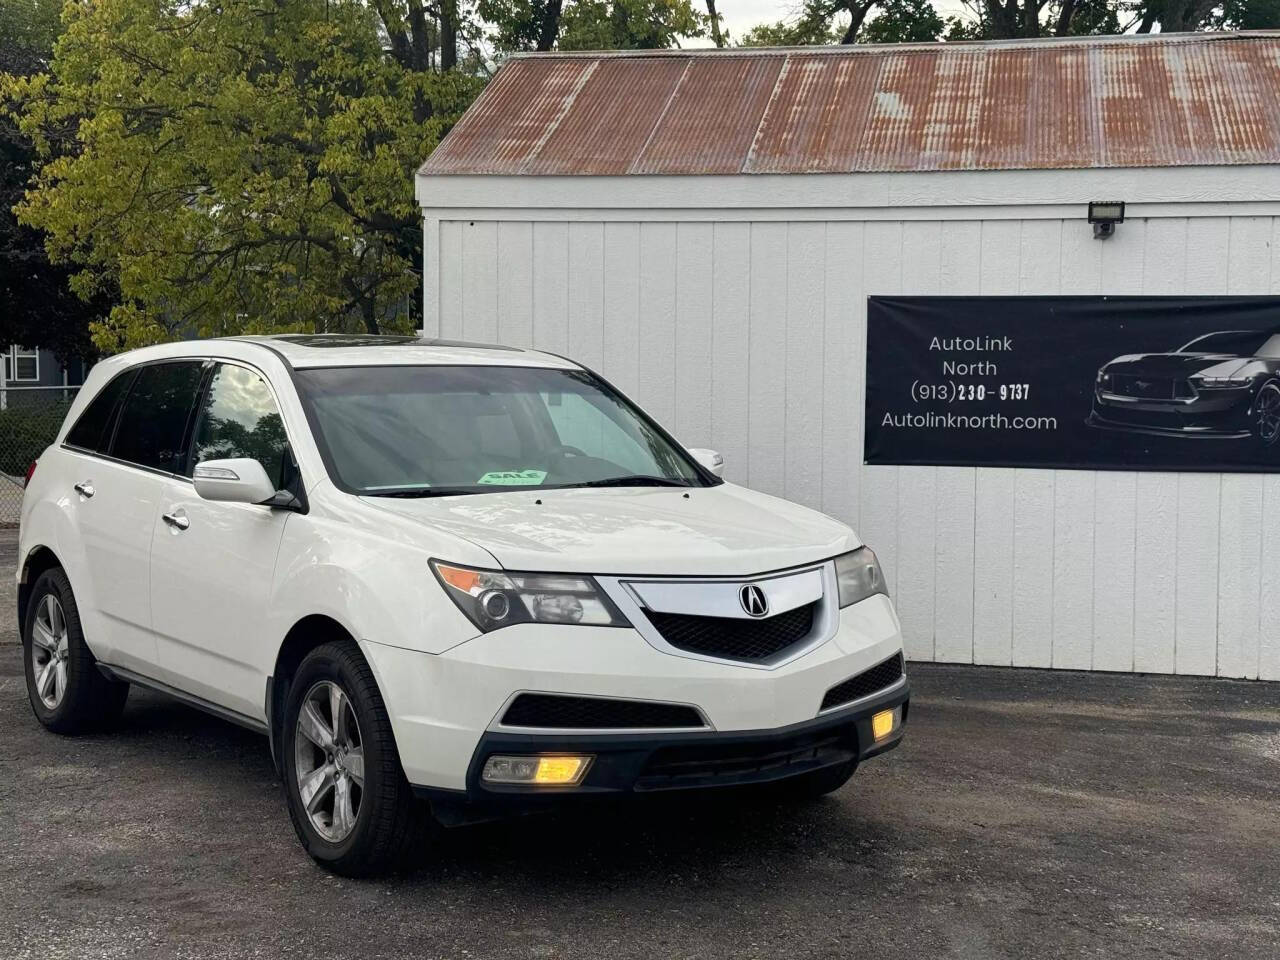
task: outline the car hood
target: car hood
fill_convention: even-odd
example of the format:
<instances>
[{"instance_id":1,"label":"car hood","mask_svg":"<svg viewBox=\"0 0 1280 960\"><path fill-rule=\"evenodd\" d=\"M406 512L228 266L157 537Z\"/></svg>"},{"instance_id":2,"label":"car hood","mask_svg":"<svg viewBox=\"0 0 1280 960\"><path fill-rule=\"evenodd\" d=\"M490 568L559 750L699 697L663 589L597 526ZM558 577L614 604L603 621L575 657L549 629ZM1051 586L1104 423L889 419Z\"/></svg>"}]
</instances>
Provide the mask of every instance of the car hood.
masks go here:
<instances>
[{"instance_id":1,"label":"car hood","mask_svg":"<svg viewBox=\"0 0 1280 960\"><path fill-rule=\"evenodd\" d=\"M806 507L730 484L706 488L593 488L538 490L424 499L363 498L368 504L470 541L489 552L505 569L624 575L750 575L825 559L862 545L848 526Z\"/></svg>"},{"instance_id":2,"label":"car hood","mask_svg":"<svg viewBox=\"0 0 1280 960\"><path fill-rule=\"evenodd\" d=\"M1219 375L1230 376L1232 370L1248 363L1246 359L1227 354L1168 353L1133 355L1119 357L1107 364L1104 369L1109 373L1144 376L1186 377L1210 367L1221 365L1225 371Z\"/></svg>"}]
</instances>

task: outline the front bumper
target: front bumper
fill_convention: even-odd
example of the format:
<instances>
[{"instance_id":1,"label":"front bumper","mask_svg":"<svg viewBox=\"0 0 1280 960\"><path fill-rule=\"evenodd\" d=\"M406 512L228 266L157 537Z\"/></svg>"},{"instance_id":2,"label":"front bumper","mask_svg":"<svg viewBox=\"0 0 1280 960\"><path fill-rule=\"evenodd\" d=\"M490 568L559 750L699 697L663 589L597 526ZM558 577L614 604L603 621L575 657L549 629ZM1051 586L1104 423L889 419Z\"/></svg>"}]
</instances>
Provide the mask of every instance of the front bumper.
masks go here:
<instances>
[{"instance_id":1,"label":"front bumper","mask_svg":"<svg viewBox=\"0 0 1280 960\"><path fill-rule=\"evenodd\" d=\"M1092 410L1086 423L1099 429L1173 437L1198 437L1216 439L1244 439L1251 436L1248 420L1252 390L1243 388L1215 390L1192 399L1162 400L1140 399L1095 391Z\"/></svg>"},{"instance_id":2,"label":"front bumper","mask_svg":"<svg viewBox=\"0 0 1280 960\"><path fill-rule=\"evenodd\" d=\"M909 710L910 686L904 676L901 683L843 709L838 709L814 719L773 730L655 734L566 734L548 735L487 732L476 747L468 769L465 791L415 787L416 794L430 801L436 819L449 826L535 812L592 797L759 785L777 782L830 767L856 764L897 747L903 738ZM594 760L581 784L570 787L487 784L480 779L486 760L493 755L527 755L540 753L587 754ZM870 725L873 714L900 706L902 720L889 736L876 742Z\"/></svg>"},{"instance_id":3,"label":"front bumper","mask_svg":"<svg viewBox=\"0 0 1280 960\"><path fill-rule=\"evenodd\" d=\"M478 636L436 655L365 641L361 644L386 703L405 775L414 786L466 793L472 788L470 772L480 744L494 737L531 736L546 745L587 734L573 731L538 731L504 726L501 721L508 704L522 692L652 701L693 706L706 721L706 729L679 735L747 735L783 730L818 719L825 692L902 651L900 624L888 598L877 595L840 611L833 636L801 656L772 668L672 655L655 648L633 629L623 628L522 624ZM673 731L649 730L656 737L676 736ZM603 736L636 736L618 732Z\"/></svg>"}]
</instances>

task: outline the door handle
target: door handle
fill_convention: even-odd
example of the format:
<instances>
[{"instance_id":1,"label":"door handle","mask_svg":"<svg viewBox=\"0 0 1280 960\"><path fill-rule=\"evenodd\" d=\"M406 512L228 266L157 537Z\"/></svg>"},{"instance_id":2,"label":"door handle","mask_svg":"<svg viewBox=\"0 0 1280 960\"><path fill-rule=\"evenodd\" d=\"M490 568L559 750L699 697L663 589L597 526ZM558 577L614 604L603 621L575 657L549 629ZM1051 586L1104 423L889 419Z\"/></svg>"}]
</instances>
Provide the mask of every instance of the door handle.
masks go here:
<instances>
[{"instance_id":1,"label":"door handle","mask_svg":"<svg viewBox=\"0 0 1280 960\"><path fill-rule=\"evenodd\" d=\"M73 489L81 496L86 499L92 498L96 492L92 481L85 481L74 484Z\"/></svg>"},{"instance_id":2,"label":"door handle","mask_svg":"<svg viewBox=\"0 0 1280 960\"><path fill-rule=\"evenodd\" d=\"M189 528L190 522L184 512L176 511L173 513L162 514L162 519L168 525L178 531L183 531Z\"/></svg>"}]
</instances>

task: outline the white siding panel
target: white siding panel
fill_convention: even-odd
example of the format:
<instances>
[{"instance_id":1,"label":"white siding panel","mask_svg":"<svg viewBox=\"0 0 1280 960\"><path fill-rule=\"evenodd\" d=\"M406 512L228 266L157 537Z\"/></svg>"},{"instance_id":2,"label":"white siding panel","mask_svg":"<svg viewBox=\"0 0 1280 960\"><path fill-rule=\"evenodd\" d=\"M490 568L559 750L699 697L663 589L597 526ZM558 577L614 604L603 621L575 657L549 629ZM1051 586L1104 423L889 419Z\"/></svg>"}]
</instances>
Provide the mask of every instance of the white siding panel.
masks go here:
<instances>
[{"instance_id":1,"label":"white siding panel","mask_svg":"<svg viewBox=\"0 0 1280 960\"><path fill-rule=\"evenodd\" d=\"M604 229L602 223L574 223L568 224L567 354L592 369L600 369L603 360L604 260Z\"/></svg>"},{"instance_id":2,"label":"white siding panel","mask_svg":"<svg viewBox=\"0 0 1280 960\"><path fill-rule=\"evenodd\" d=\"M1092 661L1094 620L1094 535L1096 478L1093 473L1070 470L1055 471L1054 492L1054 573L1052 647L1051 666L1072 669L1089 669ZM1104 247L1116 240L1099 241L1093 238L1091 226L1082 220L1063 222L1059 279L1061 293L1071 295L1103 293Z\"/></svg>"},{"instance_id":3,"label":"white siding panel","mask_svg":"<svg viewBox=\"0 0 1280 960\"><path fill-rule=\"evenodd\" d=\"M1217 671L1220 676L1257 678L1260 652L1261 577L1264 477L1256 474L1235 474L1222 477L1220 518ZM1268 293L1271 285L1272 218L1250 217L1230 220L1228 279L1228 292L1235 295Z\"/></svg>"},{"instance_id":4,"label":"white siding panel","mask_svg":"<svg viewBox=\"0 0 1280 960\"><path fill-rule=\"evenodd\" d=\"M604 299L603 328L604 354L600 370L602 374L623 392L633 396L637 394L639 375L638 368L644 325L640 310L640 283L639 270L640 248L640 225L632 222L611 222L604 225L604 274L603 293Z\"/></svg>"},{"instance_id":5,"label":"white siding panel","mask_svg":"<svg viewBox=\"0 0 1280 960\"><path fill-rule=\"evenodd\" d=\"M497 341L512 346L529 347L533 341L533 259L532 255L533 227L531 223L506 221L498 224L497 247Z\"/></svg>"},{"instance_id":6,"label":"white siding panel","mask_svg":"<svg viewBox=\"0 0 1280 960\"><path fill-rule=\"evenodd\" d=\"M643 223L640 234L640 301L641 335L637 391L638 398L652 416L671 432L675 430L675 341L677 262L677 225L673 223Z\"/></svg>"},{"instance_id":7,"label":"white siding panel","mask_svg":"<svg viewBox=\"0 0 1280 960\"><path fill-rule=\"evenodd\" d=\"M746 483L748 467L749 428L747 415L749 396L751 235L750 223L716 223L713 228L714 258L714 282L712 300L712 351L710 365L712 446L725 457L725 477L733 482Z\"/></svg>"},{"instance_id":8,"label":"white siding panel","mask_svg":"<svg viewBox=\"0 0 1280 960\"><path fill-rule=\"evenodd\" d=\"M937 468L936 550L935 571L935 658L941 661L970 662L973 656L975 525L977 469L964 467ZM941 225L940 284L942 291L956 295L977 293L980 281L982 224L977 221L952 221Z\"/></svg>"},{"instance_id":9,"label":"white siding panel","mask_svg":"<svg viewBox=\"0 0 1280 960\"><path fill-rule=\"evenodd\" d=\"M1013 508L1014 526L1014 571L1011 660L1014 666L1050 667L1052 662L1054 571L1054 471L1021 469L1016 471Z\"/></svg>"},{"instance_id":10,"label":"white siding panel","mask_svg":"<svg viewBox=\"0 0 1280 960\"><path fill-rule=\"evenodd\" d=\"M936 573L937 468L928 466L910 466L898 468L898 576L895 597L901 617L906 654L911 660L932 658L934 648ZM935 295L943 292L941 284L941 255L942 233L940 222L907 222L903 226L902 250L904 281L915 295Z\"/></svg>"},{"instance_id":11,"label":"white siding panel","mask_svg":"<svg viewBox=\"0 0 1280 960\"><path fill-rule=\"evenodd\" d=\"M679 224L677 236L677 276L675 349L675 418L672 431L688 447L710 447L712 433L711 378L707 375L711 367L713 335L713 272L714 266L713 225L709 223Z\"/></svg>"},{"instance_id":12,"label":"white siding panel","mask_svg":"<svg viewBox=\"0 0 1280 960\"><path fill-rule=\"evenodd\" d=\"M498 339L498 224L491 220L465 223L462 228L462 242L461 261L463 292L463 318L462 329L466 331L466 337L477 342L492 343Z\"/></svg>"},{"instance_id":13,"label":"white siding panel","mask_svg":"<svg viewBox=\"0 0 1280 960\"><path fill-rule=\"evenodd\" d=\"M1014 567L1014 506L1015 475L1013 469L980 469L976 476L975 505L974 606L973 662L1007 665L1012 664L1012 634ZM1017 294L1020 287L1023 225L1022 221L989 221L982 224L979 294L993 296Z\"/></svg>"},{"instance_id":14,"label":"white siding panel","mask_svg":"<svg viewBox=\"0 0 1280 960\"><path fill-rule=\"evenodd\" d=\"M533 260L533 342L535 347L557 353L567 352L568 340L568 237L567 223L534 223L532 252Z\"/></svg>"},{"instance_id":15,"label":"white siding panel","mask_svg":"<svg viewBox=\"0 0 1280 960\"><path fill-rule=\"evenodd\" d=\"M748 483L752 488L780 496L784 487L785 374L786 342L782 327L787 305L787 223L754 223L751 227L750 254L750 353L748 371L751 388L747 406L749 441Z\"/></svg>"},{"instance_id":16,"label":"white siding panel","mask_svg":"<svg viewBox=\"0 0 1280 960\"><path fill-rule=\"evenodd\" d=\"M821 507L827 513L855 527L858 523L858 490L863 451L863 408L865 368L857 363L865 336L865 326L858 318L858 303L864 302L863 257L863 225L851 222L828 223L824 268L823 427L823 487Z\"/></svg>"},{"instance_id":17,"label":"white siding panel","mask_svg":"<svg viewBox=\"0 0 1280 960\"><path fill-rule=\"evenodd\" d=\"M1280 539L1273 534L1264 538L1262 547L1259 622L1259 644L1258 677L1264 680L1280 680ZM1280 476L1268 476L1265 480L1262 529L1269 532L1280 529Z\"/></svg>"},{"instance_id":18,"label":"white siding panel","mask_svg":"<svg viewBox=\"0 0 1280 960\"><path fill-rule=\"evenodd\" d=\"M1265 680L1280 680L1280 538L1273 533L1280 529L1280 476L1268 475L1264 481L1263 520L1262 529L1272 533L1263 539L1260 569L1259 651L1258 677ZM1271 244L1270 293L1280 294L1280 218L1273 218Z\"/></svg>"},{"instance_id":19,"label":"white siding panel","mask_svg":"<svg viewBox=\"0 0 1280 960\"><path fill-rule=\"evenodd\" d=\"M1222 486L1220 474L1179 474L1178 479L1178 534L1176 552L1175 672L1214 675L1217 668L1217 623L1219 558L1216 546L1219 542ZM1184 292L1210 295L1227 293L1230 253L1230 218L1194 218L1188 221L1184 270Z\"/></svg>"},{"instance_id":20,"label":"white siding panel","mask_svg":"<svg viewBox=\"0 0 1280 960\"><path fill-rule=\"evenodd\" d=\"M788 230L786 334L784 452L784 494L789 499L815 504L821 501L823 461L822 453L823 383L818 371L824 343L825 272L824 265L826 224L817 222L790 224Z\"/></svg>"},{"instance_id":21,"label":"white siding panel","mask_svg":"<svg viewBox=\"0 0 1280 960\"><path fill-rule=\"evenodd\" d=\"M896 588L897 578L898 494L898 466L863 466L861 473L862 479L859 494L859 533L878 555L891 595ZM897 222L867 223L864 251L864 275L868 295L888 295L900 293L904 266L902 255L903 224ZM866 302L864 298L859 305L860 324L866 326ZM865 369L866 342L862 340L860 365ZM859 401L860 408L865 410L865 381Z\"/></svg>"},{"instance_id":22,"label":"white siding panel","mask_svg":"<svg viewBox=\"0 0 1280 960\"><path fill-rule=\"evenodd\" d=\"M1173 673L1175 668L1176 557L1178 522L1178 478L1176 474L1145 472L1137 475L1135 507L1133 669L1140 672ZM1170 218L1147 221L1142 293L1154 295L1170 295L1183 293L1187 247L1187 219Z\"/></svg>"},{"instance_id":23,"label":"white siding panel","mask_svg":"<svg viewBox=\"0 0 1280 960\"><path fill-rule=\"evenodd\" d=\"M1014 478L1013 530L1012 640L1011 661L1016 666L1049 667L1052 661L1054 471L1017 469ZM1023 295L1050 295L1059 293L1063 230L1071 225L1055 220L1026 221L1022 224L1018 294Z\"/></svg>"},{"instance_id":24,"label":"white siding panel","mask_svg":"<svg viewBox=\"0 0 1280 960\"><path fill-rule=\"evenodd\" d=\"M1094 627L1091 666L1096 670L1132 671L1134 662L1134 599L1136 532L1135 521L1137 474L1130 472L1104 472L1097 475L1094 510ZM1143 291L1145 263L1147 220L1135 220L1124 225L1124 229L1105 242L1113 246L1105 251L1102 262L1101 289L1109 294L1137 294Z\"/></svg>"},{"instance_id":25,"label":"white siding panel","mask_svg":"<svg viewBox=\"0 0 1280 960\"><path fill-rule=\"evenodd\" d=\"M462 230L463 224L457 221L441 221L439 225L439 287L440 293L439 336L443 338L456 338L461 335L463 311Z\"/></svg>"},{"instance_id":26,"label":"white siding panel","mask_svg":"<svg viewBox=\"0 0 1280 960\"><path fill-rule=\"evenodd\" d=\"M1213 676L1216 672L1217 609L1219 560L1215 546L1219 541L1221 477L1215 474L1179 474L1178 479L1178 534L1175 555L1177 582L1175 650L1175 672Z\"/></svg>"}]
</instances>

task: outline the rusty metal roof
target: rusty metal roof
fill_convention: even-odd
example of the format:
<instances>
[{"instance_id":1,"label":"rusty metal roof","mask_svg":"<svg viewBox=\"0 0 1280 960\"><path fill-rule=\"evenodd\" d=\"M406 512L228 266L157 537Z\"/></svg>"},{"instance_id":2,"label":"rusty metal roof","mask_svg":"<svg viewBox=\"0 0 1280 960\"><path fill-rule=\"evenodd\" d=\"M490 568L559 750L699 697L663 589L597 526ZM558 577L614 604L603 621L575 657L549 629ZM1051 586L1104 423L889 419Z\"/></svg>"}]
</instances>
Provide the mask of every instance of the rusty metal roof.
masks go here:
<instances>
[{"instance_id":1,"label":"rusty metal roof","mask_svg":"<svg viewBox=\"0 0 1280 960\"><path fill-rule=\"evenodd\" d=\"M512 57L423 167L422 174L571 175L788 173L1162 166L1280 163L1280 32L1262 31L1230 34L1192 34L946 44L530 55Z\"/></svg>"}]
</instances>

